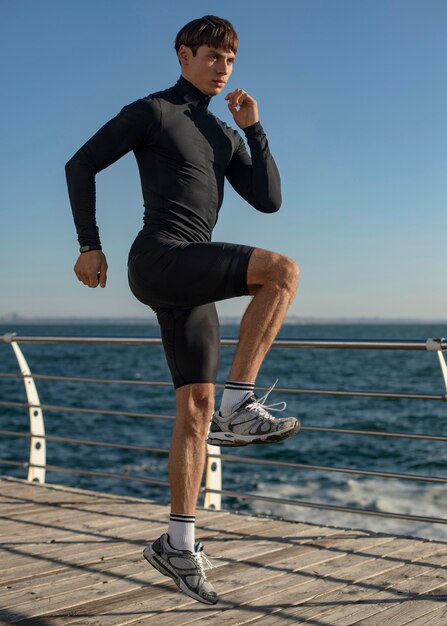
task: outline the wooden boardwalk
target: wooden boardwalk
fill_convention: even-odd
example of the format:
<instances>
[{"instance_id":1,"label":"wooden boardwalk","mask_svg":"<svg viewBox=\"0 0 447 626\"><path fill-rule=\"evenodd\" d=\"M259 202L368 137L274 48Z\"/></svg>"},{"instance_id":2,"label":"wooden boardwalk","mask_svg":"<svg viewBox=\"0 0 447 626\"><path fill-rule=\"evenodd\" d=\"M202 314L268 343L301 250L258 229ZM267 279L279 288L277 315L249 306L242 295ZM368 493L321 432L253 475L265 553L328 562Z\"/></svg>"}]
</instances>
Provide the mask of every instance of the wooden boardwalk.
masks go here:
<instances>
[{"instance_id":1,"label":"wooden boardwalk","mask_svg":"<svg viewBox=\"0 0 447 626\"><path fill-rule=\"evenodd\" d=\"M23 626L119 626L129 625L174 626L188 624L196 626L235 626L241 624L260 626L287 626L292 624L379 626L446 626L447 619L447 544L367 532L338 529L221 512L198 511L198 534L209 556L222 555L208 575L221 596L220 604L210 607L193 601L176 590L175 585L148 565L141 556L144 545L165 531L169 508L139 499L114 496L51 485L40 485L6 478L0 480L0 531L1 539L0 624L19 624Z\"/></svg>"}]
</instances>

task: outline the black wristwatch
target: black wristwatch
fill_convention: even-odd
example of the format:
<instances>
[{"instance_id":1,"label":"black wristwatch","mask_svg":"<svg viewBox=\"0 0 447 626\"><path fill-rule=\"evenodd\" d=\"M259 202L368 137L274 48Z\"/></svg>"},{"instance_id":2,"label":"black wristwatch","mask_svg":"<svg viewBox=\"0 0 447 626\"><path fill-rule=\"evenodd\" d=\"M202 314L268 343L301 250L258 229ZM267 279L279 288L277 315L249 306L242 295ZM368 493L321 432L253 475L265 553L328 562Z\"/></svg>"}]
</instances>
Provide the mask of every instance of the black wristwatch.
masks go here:
<instances>
[{"instance_id":1,"label":"black wristwatch","mask_svg":"<svg viewBox=\"0 0 447 626\"><path fill-rule=\"evenodd\" d=\"M83 253L95 250L102 250L102 248L101 244L98 244L94 245L90 245L82 246L80 249L80 253Z\"/></svg>"}]
</instances>

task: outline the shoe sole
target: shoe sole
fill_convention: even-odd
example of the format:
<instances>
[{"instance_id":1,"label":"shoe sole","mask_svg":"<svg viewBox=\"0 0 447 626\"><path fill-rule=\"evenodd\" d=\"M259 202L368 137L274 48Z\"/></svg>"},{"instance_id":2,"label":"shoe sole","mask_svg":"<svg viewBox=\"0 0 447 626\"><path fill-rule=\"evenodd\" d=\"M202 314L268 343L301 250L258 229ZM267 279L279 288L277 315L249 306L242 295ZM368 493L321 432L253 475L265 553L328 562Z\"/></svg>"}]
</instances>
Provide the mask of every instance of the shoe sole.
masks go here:
<instances>
[{"instance_id":1,"label":"shoe sole","mask_svg":"<svg viewBox=\"0 0 447 626\"><path fill-rule=\"evenodd\" d=\"M144 558L156 569L162 574L171 578L182 592L194 599L208 605L213 605L217 603L219 598L216 598L215 602L212 602L200 596L190 589L178 575L164 567L162 558L153 550L151 544L145 548L143 554Z\"/></svg>"},{"instance_id":2,"label":"shoe sole","mask_svg":"<svg viewBox=\"0 0 447 626\"><path fill-rule=\"evenodd\" d=\"M208 436L207 443L211 445L222 447L239 447L254 444L266 444L279 442L291 436L300 430L300 423L297 419L296 425L291 429L270 435L268 434L256 437L248 435L235 435L231 433L214 433Z\"/></svg>"}]
</instances>

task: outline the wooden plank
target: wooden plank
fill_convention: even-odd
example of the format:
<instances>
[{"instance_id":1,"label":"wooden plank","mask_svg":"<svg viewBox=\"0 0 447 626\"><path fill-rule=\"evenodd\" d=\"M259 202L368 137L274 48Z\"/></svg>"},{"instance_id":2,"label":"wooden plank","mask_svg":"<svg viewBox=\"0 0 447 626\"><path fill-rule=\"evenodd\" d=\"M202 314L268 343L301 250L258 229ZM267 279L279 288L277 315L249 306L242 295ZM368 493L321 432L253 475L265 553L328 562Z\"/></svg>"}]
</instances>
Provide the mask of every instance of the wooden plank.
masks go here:
<instances>
[{"instance_id":1,"label":"wooden plank","mask_svg":"<svg viewBox=\"0 0 447 626\"><path fill-rule=\"evenodd\" d=\"M264 533L268 533L268 528L265 528L264 526L263 531ZM141 559L141 563L145 563L142 558ZM161 576L158 573L156 574L159 576ZM139 553L141 554L140 550ZM239 524L241 523L239 522L238 522ZM249 521L248 519L247 522ZM149 567L148 565L147 567ZM146 568L146 565L145 566Z\"/></svg>"},{"instance_id":2,"label":"wooden plank","mask_svg":"<svg viewBox=\"0 0 447 626\"><path fill-rule=\"evenodd\" d=\"M158 582L158 580L169 580L160 576L158 572L146 564L147 572L151 574L151 582L150 580L151 587L149 588L152 593L156 588L156 584L154 587L154 583ZM168 597L178 596L179 594L168 592ZM248 568L253 567L252 565L248 566L242 564L238 567L243 567ZM175 588L172 583L168 582L169 586L172 586L172 589L176 589ZM69 580L70 589L72 588L72 584ZM288 550L284 550L283 555L288 552ZM179 596L181 597L188 600L185 596ZM103 620L105 616L101 616L101 620ZM88 581L84 581L84 584L88 583Z\"/></svg>"},{"instance_id":3,"label":"wooden plank","mask_svg":"<svg viewBox=\"0 0 447 626\"><path fill-rule=\"evenodd\" d=\"M30 555L25 551L12 562L7 570L0 572L0 579L8 584L32 577L48 574L74 567L82 569L104 560L128 553L142 552L143 547L147 544L148 529L143 526L132 532L128 532L125 539L106 541L82 543L82 537L78 536L77 541L70 545L61 547L54 544L50 550L47 545L42 546L42 553ZM256 528L251 518L244 520L235 519L231 522L241 530L245 527ZM268 532L268 525L266 526L265 520L255 518L264 532ZM154 538L166 530L165 525L154 529ZM23 571L27 572L24 578ZM273 526L276 521L271 521Z\"/></svg>"},{"instance_id":4,"label":"wooden plank","mask_svg":"<svg viewBox=\"0 0 447 626\"><path fill-rule=\"evenodd\" d=\"M59 544L42 544L35 554L29 554L38 544L14 558L31 572L43 573L44 578L20 577L2 598L10 607L9 623L32 626L130 626L134 624L164 626L187 624L202 626L211 622L224 626L245 624L262 625L293 623L304 618L320 624L363 624L361 620L381 619L370 623L384 625L384 614L399 626L420 619L433 617L438 625L445 624L445 591L447 577L442 568L446 561L447 545L358 531L349 531L281 521L204 511L200 536L208 542L210 554L223 553L225 558L209 576L223 598L217 607L207 607L173 591L175 587L172 582L145 563L141 556L142 547L148 539L148 528L163 532L166 526L168 507L159 507L160 520L154 519L154 506L146 501L99 494L95 498L87 491L86 502L70 503L69 498L85 498L82 490L61 490L25 483L26 494L39 507L44 493L48 503L37 518L50 526L49 535L57 531ZM12 542L26 541L31 501L23 505L23 514L15 513L21 533L7 536ZM403 597L407 607L415 602L415 610L398 611ZM62 500L59 506L51 502L52 495Z\"/></svg>"},{"instance_id":5,"label":"wooden plank","mask_svg":"<svg viewBox=\"0 0 447 626\"><path fill-rule=\"evenodd\" d=\"M156 606L157 623L160 619L162 624L172 625L172 614L160 615L160 610L175 609L178 603L182 601L182 612L187 610L192 611L194 616L198 612L211 611L210 615L215 615L216 608L209 609L190 600L186 599L186 605L184 597L174 601L176 594L174 594L174 598L164 595L156 599L153 595L153 590L148 590L150 597L144 602L138 601L138 607L130 605L125 607L126 614L135 613L147 605L147 610L153 614L155 600ZM251 575L247 570L246 575L247 579L242 575L237 578L237 566L232 565L230 569L226 568L222 569L219 591L221 591L221 587L233 591L233 595L235 590L247 584L252 587L251 596L258 585L265 585L267 567L265 570L257 558L257 564L252 564L240 563L239 569L253 568ZM324 557L322 551L312 550L310 545L307 544L300 549L307 550L311 557L310 564L314 565L323 560L329 559L339 559L340 555L336 553L327 553ZM122 623L140 623L135 621L135 618L121 622L116 621L116 615L103 614L105 609L109 613L109 607L104 607L104 611L99 611L100 615L90 623L104 625ZM294 568L303 568L303 561L302 554L298 554L295 559ZM271 572L269 578L281 576L284 572L277 568ZM77 623L81 624L82 620L77 620L68 622L71 624ZM240 602L241 598L239 596L235 602L236 607ZM287 558L290 572L290 554ZM126 602L126 599L121 599L121 605ZM89 612L89 619L92 620L93 616ZM223 569L227 569L226 575L223 574ZM184 618L182 622L191 621ZM132 602L136 601L132 594ZM97 611L98 607L93 607ZM162 607L159 606L161 601Z\"/></svg>"},{"instance_id":6,"label":"wooden plank","mask_svg":"<svg viewBox=\"0 0 447 626\"><path fill-rule=\"evenodd\" d=\"M105 599L100 607L98 602L93 603L76 607L74 611L69 611L70 614L73 613L80 615L74 623L85 624L86 615L91 623L98 623L104 626L109 623L121 623L121 617L117 621L117 616L112 614L107 616L104 613L114 609L119 615L122 611L127 615L129 611L135 614L135 602L145 604L142 608L143 614L156 606L158 610L163 610L166 606L173 609L179 606L179 603L190 602L196 607L203 606L193 602L184 595L171 591L176 589L172 582L164 583L167 579L159 576L158 572L150 568L158 578L157 582L151 584L149 587L138 590L131 594L132 602L128 608L127 604L131 601L122 594ZM49 624L61 625L63 624L72 623L66 610L59 618L47 618ZM96 621L91 622L91 618L96 614L98 616ZM160 578L164 579L159 583Z\"/></svg>"},{"instance_id":7,"label":"wooden plank","mask_svg":"<svg viewBox=\"0 0 447 626\"><path fill-rule=\"evenodd\" d=\"M72 532L73 534L81 532L96 536L103 532L128 527L135 524L141 524L142 520L123 517L102 517L96 525L90 523L93 518L92 513L86 513L74 511L56 512L46 512L38 514L31 520L19 518L10 523L1 538L2 544L22 538L26 539L30 544L35 541L39 542L48 538L54 538L54 534ZM167 524L167 516L151 516L147 523Z\"/></svg>"},{"instance_id":8,"label":"wooden plank","mask_svg":"<svg viewBox=\"0 0 447 626\"><path fill-rule=\"evenodd\" d=\"M142 521L114 520L112 524L105 524L93 531L90 524L83 522L71 523L69 518L65 520L57 520L57 524L47 524L48 532L37 536L33 533L29 535L23 534L18 536L10 535L1 539L6 550L11 549L15 546L20 546L22 537L26 540L27 554L39 553L39 546L45 545L48 554L55 549L51 544L56 544L60 542L70 543L91 541L92 542L101 542L113 540L125 540L131 537L133 533L146 529L149 541L152 536L155 538L157 531L167 527L168 520L166 515L164 519L157 520L157 524L153 519ZM225 523L227 531L236 533L233 529L247 525L256 525L251 520L241 521L224 518L222 523ZM219 531L216 526L214 531L202 524L197 524L197 534L201 534L206 529L206 536L210 538L224 531Z\"/></svg>"},{"instance_id":9,"label":"wooden plank","mask_svg":"<svg viewBox=\"0 0 447 626\"><path fill-rule=\"evenodd\" d=\"M165 589L169 589L170 587L166 587L166 583L163 581L168 580L164 577L161 577L159 573L154 570L147 565L147 568L153 572L156 577L163 579L162 587L163 595L165 595L164 592ZM119 583L117 583L114 588L108 587L107 592L108 594L112 592L116 596L116 587L118 587ZM110 598L107 598L104 603L105 608L109 608L111 603ZM156 592L159 585L153 585L153 583L149 589L152 593L155 588ZM145 589L143 594L145 598L149 595L147 589ZM123 603L122 593L118 600L119 604ZM171 585L171 589L173 584L173 583L168 581L168 585ZM84 607L83 605L79 610L83 611ZM66 618L65 616L63 619L65 624ZM85 602L85 595L83 595L83 599ZM80 620L82 624L83 616ZM168 597L172 595L169 593ZM178 596L175 593L174 596ZM35 606L34 602L33 604L34 608ZM45 613L46 616L49 613ZM112 597L112 602L114 599ZM72 601L72 598L69 599ZM317 554L319 553L314 553Z\"/></svg>"},{"instance_id":10,"label":"wooden plank","mask_svg":"<svg viewBox=\"0 0 447 626\"><path fill-rule=\"evenodd\" d=\"M419 617L407 623L410 626L445 626L447 623L447 606L442 606L435 609L431 612L421 617Z\"/></svg>"},{"instance_id":11,"label":"wooden plank","mask_svg":"<svg viewBox=\"0 0 447 626\"><path fill-rule=\"evenodd\" d=\"M2 574L7 577L7 584L19 582L23 577L23 567L27 568L26 580L32 577L59 573L72 567L77 568L81 571L92 567L96 563L122 555L128 554L129 556L136 553L141 554L143 548L147 541L147 529L141 529L136 533L129 534L122 542L108 544L101 541L96 544L88 544L84 546L79 543L63 547L63 556L58 556L59 547L55 545L57 559L53 558L55 553L49 554L45 552L41 555L35 555L35 562L30 563L26 554L22 555L22 559L14 563L15 567L9 569L9 573ZM233 519L232 524L238 527L238 532L246 526L252 528L257 528L249 517L245 520ZM132 545L130 541L134 541L142 536L142 541L138 541L138 545ZM266 525L264 520L255 518L260 526ZM213 533L218 534L218 529L207 532L211 537ZM164 526L158 529L159 533L165 530ZM18 579L14 580L14 576L18 576Z\"/></svg>"},{"instance_id":12,"label":"wooden plank","mask_svg":"<svg viewBox=\"0 0 447 626\"><path fill-rule=\"evenodd\" d=\"M99 512L103 510L110 511L120 509L122 514L127 508L132 510L145 508L154 510L165 508L165 505L159 503L143 502L141 500L133 501L128 501L113 499L106 497L92 496L83 499L80 495L62 492L44 491L42 486L34 493L30 493L27 497L19 496L12 508L10 504L8 507L19 511L21 506L25 508L32 504L39 506L43 505L55 508L75 508L88 510L96 506Z\"/></svg>"},{"instance_id":13,"label":"wooden plank","mask_svg":"<svg viewBox=\"0 0 447 626\"><path fill-rule=\"evenodd\" d=\"M191 608L194 612L194 616L189 616L187 620L183 620L182 623L190 623L199 624L213 618L223 624L232 623L236 624L245 623L248 619L252 620L255 612L254 606L259 600L256 596L260 596L268 586L269 584L261 568L258 569L262 579L262 586L258 585L253 587L254 580L252 576L245 586L247 588L252 587L250 594L251 598L244 598L242 594L246 591L242 589L242 593L240 589L232 591L223 595L224 609L217 614L215 610L209 609L204 613L204 608L198 609L191 605ZM295 565L294 572L303 572L306 577L302 584L303 588L304 586L317 578L309 578L313 572L317 571L318 560L314 563L304 564L301 559L301 563L298 559ZM336 563L341 569L345 558L341 555L332 554L329 561L320 557L322 566L332 566ZM157 623L169 625L173 617L168 615L163 616L157 616ZM269 598L269 606L283 600L283 593L280 594L274 594L274 598ZM281 582L279 576L278 579L283 587L288 588L288 583L284 578ZM222 592L225 588L224 579L218 587ZM268 611L263 611L258 615L262 616L262 625L264 622L264 616ZM140 623L150 623L153 618L147 618ZM228 605L231 605L235 610L231 611L231 619ZM360 559L362 555L351 555L351 558L355 556ZM289 577L291 585L294 582L292 577ZM289 564L289 573L292 569L291 564ZM372 536L369 541L373 542L374 538ZM246 604L240 605L245 600L247 600ZM197 621L197 613L201 615Z\"/></svg>"},{"instance_id":14,"label":"wooden plank","mask_svg":"<svg viewBox=\"0 0 447 626\"><path fill-rule=\"evenodd\" d=\"M74 588L79 589L81 585L92 584L98 581L104 584L109 580L125 574L124 569L129 568L130 572L136 571L141 561L141 550L131 555L122 556L98 563L85 571L80 571L74 568L70 568L63 572L58 572L39 579L32 579L0 588L0 592L2 603L2 609L11 608L25 601L35 598L49 597Z\"/></svg>"},{"instance_id":15,"label":"wooden plank","mask_svg":"<svg viewBox=\"0 0 447 626\"><path fill-rule=\"evenodd\" d=\"M121 597L112 598L112 602L116 607L118 615L110 616L112 619L112 621L106 623L114 624L118 624L131 623L126 618L126 622L122 621L120 616L125 608L126 615L128 615L127 607L122 606L125 604L125 598ZM106 626L105 618L104 613L98 617L98 621L94 620L92 622L92 615L87 606L84 606L84 610L82 616L75 622L80 624L85 623L85 619L88 618L90 624L93 626L93 624L97 624L101 626ZM165 599L171 600L171 608L174 609L179 606L179 602L181 602L184 597L177 594L166 594L162 593ZM139 609L135 608L134 612L134 616L131 618L133 623L139 623L143 624L148 622L143 618L144 621L141 622L142 612L144 616L144 608L140 601ZM44 622L50 626L62 624L74 623L70 621L68 623L70 611L65 613L64 617L61 616L61 620L54 621L52 620ZM193 603L195 607L191 607L194 612L200 611L209 610L202 606L197 603ZM154 596L148 599L148 608L154 609ZM159 603L156 603L156 611L162 610L166 610L166 602L164 606L159 606ZM252 606L246 608L249 614L252 607ZM134 594L132 594L133 601L137 600ZM139 615L135 618L135 609ZM172 624L172 622L168 621L167 624ZM223 622L218 622L227 624L227 621ZM168 617L171 619L173 614ZM184 609L181 609L183 615ZM237 621L236 623L241 623L243 622ZM159 616L156 617L158 622ZM207 617L207 624L209 620ZM118 618L121 621L117 621ZM282 620L280 623L284 623ZM237 602L235 604L237 607Z\"/></svg>"},{"instance_id":16,"label":"wooden plank","mask_svg":"<svg viewBox=\"0 0 447 626\"><path fill-rule=\"evenodd\" d=\"M69 487L61 485L35 483L24 480L9 478L0 478L0 491L5 495L12 499L26 498L38 500L47 496L53 501L68 501L70 498L72 501L83 502L93 499L101 499L105 501L116 500L138 500L143 503L145 500L124 496L120 496L113 494L109 494Z\"/></svg>"},{"instance_id":17,"label":"wooden plank","mask_svg":"<svg viewBox=\"0 0 447 626\"><path fill-rule=\"evenodd\" d=\"M369 576L358 579L352 578L352 584L347 585L331 594L313 598L309 608L305 603L295 609L288 610L287 614L290 619L309 620L317 619L323 623L338 624L357 624L362 612L367 615L370 613L375 615L380 609L380 599L385 609L390 603L399 604L405 600L413 593L413 589L408 587L408 577L412 576L408 564L386 571L387 583L383 579L384 572L380 572L373 577ZM280 617L273 616L263 620L263 626L271 626L282 623ZM444 545L443 552L439 558L441 563L447 563L447 553ZM431 546L436 546L439 551L439 545L427 543L425 547L427 557ZM413 583L415 589L422 589L421 578ZM385 621L377 616L377 624L381 626L386 623L395 623ZM416 574L427 570L419 565ZM359 611L359 604L367 601L366 605L362 604ZM325 605L321 607L316 598ZM342 604L341 611L339 606L340 602ZM332 607L326 605L332 603Z\"/></svg>"},{"instance_id":18,"label":"wooden plank","mask_svg":"<svg viewBox=\"0 0 447 626\"><path fill-rule=\"evenodd\" d=\"M82 555L82 549L77 544L72 551L72 556L74 559L79 561L79 556ZM137 553L140 557L141 562L145 563L141 556L143 547L144 544L137 548ZM23 582L22 580L21 587L27 591L29 590L29 581ZM235 525L239 528L243 527L243 523L239 520L232 520ZM244 524L250 525L251 528L253 528L253 524L251 520L247 519ZM135 552L133 546L129 546L127 552ZM36 578L33 581L33 590L36 589ZM57 577L58 581L63 573L59 572ZM15 583L14 589L18 590L20 587ZM68 556L66 552L64 552L64 559ZM219 535L219 533L217 528L214 532ZM259 524L262 524L262 520L258 520ZM90 554L91 548L88 546L88 550ZM79 573L80 576L84 575L83 573ZM40 584L46 584L44 581ZM65 547L64 550L68 550ZM47 557L47 554L44 555ZM72 563L75 565L75 562Z\"/></svg>"},{"instance_id":19,"label":"wooden plank","mask_svg":"<svg viewBox=\"0 0 447 626\"><path fill-rule=\"evenodd\" d=\"M362 563L358 565L337 571L335 576L330 575L331 568L327 565L342 565L342 559L329 564L324 562L320 567L314 567L310 573L316 574L313 580L309 579L308 584L303 584L301 588L293 585L293 579L290 579L290 588L286 577L279 581L283 588L283 592L276 599L271 592L259 598L251 598L250 604L252 609L251 620L255 617L253 611L254 605L258 609L258 617L262 617L262 626L273 624L283 624L285 616L280 613L269 618L264 616L276 610L279 611L281 607L274 607L279 602L282 607L287 600L287 596L290 595L290 604L309 601L313 603L316 597L321 597L330 592L344 587L353 580L360 579L367 579L376 572L382 573L386 569L396 569L400 566L395 563L384 564L379 559ZM247 607L240 607L231 613L231 620L228 615L222 624L244 623L244 616L247 612ZM294 611L287 610L287 616L288 620L304 618L301 609ZM237 595L233 594L231 599L237 604L241 604L245 600L239 592ZM264 593L271 586L267 583L264 587ZM198 626L202 621L193 621ZM412 549L407 546L406 551ZM292 588L292 594L288 593ZM202 618L207 619L210 615ZM325 576L323 579L318 576ZM318 609L319 614L322 609Z\"/></svg>"},{"instance_id":20,"label":"wooden plank","mask_svg":"<svg viewBox=\"0 0 447 626\"><path fill-rule=\"evenodd\" d=\"M432 599L425 600L424 597L416 600L402 602L397 606L392 609L386 610L380 613L381 621L379 622L382 626L385 624L391 624L394 626L402 626L414 622L413 618L425 618L425 626L431 625L430 615L435 608L435 604ZM353 623L364 626L374 625L378 623L376 615Z\"/></svg>"},{"instance_id":21,"label":"wooden plank","mask_svg":"<svg viewBox=\"0 0 447 626\"><path fill-rule=\"evenodd\" d=\"M36 555L30 563L24 554L22 564L16 566L8 571L2 572L1 576L3 584L10 584L35 577L67 570L72 567L83 570L90 567L96 563L123 555L135 553L142 550L145 543L145 533L141 532L141 538L137 537L139 545L129 548L128 543L122 542L117 542L113 545L105 547L99 546L92 550L91 546L84 546L80 552L76 547L70 549L70 554L64 551L57 557L50 558L44 555Z\"/></svg>"},{"instance_id":22,"label":"wooden plank","mask_svg":"<svg viewBox=\"0 0 447 626\"><path fill-rule=\"evenodd\" d=\"M77 544L87 544L85 550L92 552L93 549L104 549L104 544L116 542L130 543L141 536L143 537L141 544L143 546L149 538L157 536L166 529L166 522L158 526L154 526L147 524L133 525L127 528L121 528L119 532L115 530L112 534L96 537L87 533L78 532L70 541L62 532L62 541L73 544L71 549L64 544L63 551L64 558L71 555L75 549L76 555L82 554L83 549L77 546ZM20 566L23 562L23 558L29 557L43 553L42 555L47 558L51 557L54 553L59 553L62 547L55 543L49 546L45 543L23 551L16 559ZM240 528L245 526L255 527L252 521L249 519L244 521L237 520L233 520L231 524L227 523L228 530L233 526ZM207 534L212 537L212 532ZM259 525L264 523L260 520Z\"/></svg>"},{"instance_id":23,"label":"wooden plank","mask_svg":"<svg viewBox=\"0 0 447 626\"><path fill-rule=\"evenodd\" d=\"M428 614L441 603L445 606L447 599L447 592L446 583L442 584L440 580L436 581L436 577L432 577L419 576L412 583L410 588L414 592L407 600L396 603L373 615L353 623L359 626L381 626L388 623L393 624L393 626L401 626L407 623L414 618L423 616ZM447 558L443 561L447 565ZM398 584L394 589L399 589ZM438 587L432 587L438 583Z\"/></svg>"},{"instance_id":24,"label":"wooden plank","mask_svg":"<svg viewBox=\"0 0 447 626\"><path fill-rule=\"evenodd\" d=\"M84 532L84 523L78 524L78 523L58 529L56 526L47 537L51 537L52 545L47 545L45 539L38 544L27 546L27 550L21 556L29 556L33 554L39 554L43 549L46 557L60 550L60 546L56 545L58 541L75 543L92 542L100 544L109 541L130 541L137 535L145 534L145 541L157 536L167 527L167 514L164 520L157 520L157 524L153 524L153 518L141 520L137 523L118 519L114 520L113 525L106 528L106 533ZM226 523L228 527L249 525L254 523L251 519L240 521L230 518ZM212 532L208 531L208 536L212 536ZM19 557L19 562L22 562Z\"/></svg>"},{"instance_id":25,"label":"wooden plank","mask_svg":"<svg viewBox=\"0 0 447 626\"><path fill-rule=\"evenodd\" d=\"M333 626L346 626L376 614L382 608L408 602L413 596L413 592L409 589L406 593L399 582L407 580L411 577L423 576L425 572L430 572L429 568L420 567L412 572L407 565L401 570L397 569L390 573L395 576L395 581L390 581L388 577L385 582L379 577L367 580L369 584L373 583L376 588L370 591L360 589L355 584L349 585L338 592L324 596L324 603L333 606L316 613L311 611L305 612L300 612L300 617L318 619L323 621L328 620ZM447 555L445 551L443 555L438 557L430 557L443 564L447 562ZM416 582L416 587L422 590L422 582Z\"/></svg>"},{"instance_id":26,"label":"wooden plank","mask_svg":"<svg viewBox=\"0 0 447 626\"><path fill-rule=\"evenodd\" d=\"M63 502L39 501L24 505L17 504L13 513L7 514L2 508L1 511L3 520L5 525L10 518L12 524L18 518L29 521L38 513L39 517L50 516L56 513L65 514L70 512L85 515L97 513L99 523L103 517L111 519L115 517L124 518L128 516L132 519L140 519L147 515L154 516L160 515L166 512L166 506L161 505L153 506L136 503L126 507L121 503L104 501L76 502L71 500Z\"/></svg>"}]
</instances>

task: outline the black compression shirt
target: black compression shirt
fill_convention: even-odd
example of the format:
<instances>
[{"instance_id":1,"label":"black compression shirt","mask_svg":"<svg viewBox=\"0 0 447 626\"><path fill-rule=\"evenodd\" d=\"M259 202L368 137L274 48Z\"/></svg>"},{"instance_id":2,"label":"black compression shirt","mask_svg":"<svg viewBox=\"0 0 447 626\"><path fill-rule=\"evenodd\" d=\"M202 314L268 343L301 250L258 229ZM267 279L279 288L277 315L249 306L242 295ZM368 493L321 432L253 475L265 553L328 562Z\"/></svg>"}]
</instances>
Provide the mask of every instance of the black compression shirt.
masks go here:
<instances>
[{"instance_id":1,"label":"black compression shirt","mask_svg":"<svg viewBox=\"0 0 447 626\"><path fill-rule=\"evenodd\" d=\"M270 153L266 137L261 125L257 123L243 129L251 152L251 159L240 135L208 111L209 98L182 76L174 86L128 105L114 118L107 123L75 154L66 166L69 195L80 246L100 244L99 234L95 216L95 175L130 151L134 152L139 167L145 208L144 227L131 249L131 256L144 248L144 241L147 236L158 235L186 242L198 242L209 241L222 203L225 176L239 194L257 210L267 213L277 211L281 203L280 180L276 165Z\"/></svg>"}]
</instances>

